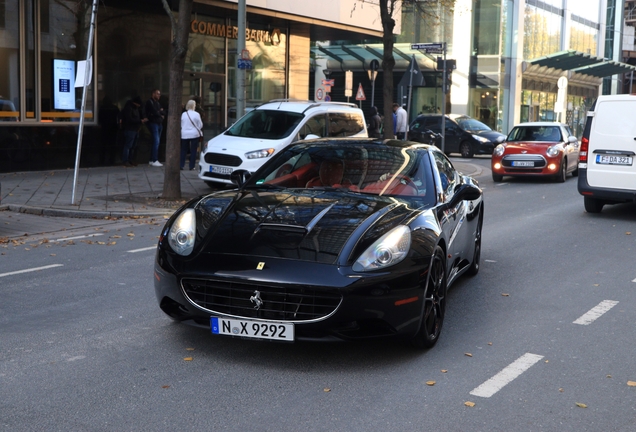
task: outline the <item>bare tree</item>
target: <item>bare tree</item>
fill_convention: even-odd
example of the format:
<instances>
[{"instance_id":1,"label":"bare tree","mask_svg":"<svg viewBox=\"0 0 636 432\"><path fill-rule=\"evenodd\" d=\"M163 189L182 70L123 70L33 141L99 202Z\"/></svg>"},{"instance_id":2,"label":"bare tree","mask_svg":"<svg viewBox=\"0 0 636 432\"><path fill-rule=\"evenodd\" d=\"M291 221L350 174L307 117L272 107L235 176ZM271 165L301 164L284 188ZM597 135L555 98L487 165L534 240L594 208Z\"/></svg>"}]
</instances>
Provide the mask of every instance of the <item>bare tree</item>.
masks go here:
<instances>
[{"instance_id":1,"label":"bare tree","mask_svg":"<svg viewBox=\"0 0 636 432\"><path fill-rule=\"evenodd\" d=\"M164 8L170 18L172 29L172 34L169 77L169 99L166 141L166 159L164 169L164 182L162 198L169 200L176 200L181 198L180 168L180 121L182 110L183 77L188 44L188 40L193 0L179 0L178 19L174 15L167 0L161 0Z\"/></svg>"},{"instance_id":2,"label":"bare tree","mask_svg":"<svg viewBox=\"0 0 636 432\"><path fill-rule=\"evenodd\" d=\"M393 91L393 71L395 64L393 53L394 40L393 31L395 27L395 21L392 15L396 12L397 4L402 2L402 0L379 0L380 11L383 34L383 58L382 62L383 80L383 86L384 138L393 138L393 119L392 115Z\"/></svg>"}]
</instances>

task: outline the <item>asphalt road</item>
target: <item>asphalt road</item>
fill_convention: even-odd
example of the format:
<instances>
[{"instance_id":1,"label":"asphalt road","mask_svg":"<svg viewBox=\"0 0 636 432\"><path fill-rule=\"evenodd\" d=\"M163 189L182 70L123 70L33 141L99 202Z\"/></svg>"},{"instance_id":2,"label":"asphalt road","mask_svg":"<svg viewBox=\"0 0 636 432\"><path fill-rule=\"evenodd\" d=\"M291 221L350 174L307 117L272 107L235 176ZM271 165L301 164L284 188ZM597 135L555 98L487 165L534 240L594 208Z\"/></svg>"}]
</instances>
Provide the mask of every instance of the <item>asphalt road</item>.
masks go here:
<instances>
[{"instance_id":1,"label":"asphalt road","mask_svg":"<svg viewBox=\"0 0 636 432\"><path fill-rule=\"evenodd\" d=\"M479 180L486 196L481 273L474 278L461 278L451 289L442 337L433 349L421 352L395 342L317 344L313 343L281 344L214 337L207 331L173 323L159 310L153 290L152 273L153 249L163 220L97 221L96 225L64 227L66 231L45 231L48 222L64 225L78 220L42 220L40 232L0 244L0 430L22 431L206 430L215 431L410 431L421 430L476 431L633 431L636 424L636 388L627 384L636 380L636 352L634 333L636 326L636 205L606 206L600 215L586 214L573 177L562 184L532 179L492 183L487 158L468 161L484 168Z\"/></svg>"}]
</instances>

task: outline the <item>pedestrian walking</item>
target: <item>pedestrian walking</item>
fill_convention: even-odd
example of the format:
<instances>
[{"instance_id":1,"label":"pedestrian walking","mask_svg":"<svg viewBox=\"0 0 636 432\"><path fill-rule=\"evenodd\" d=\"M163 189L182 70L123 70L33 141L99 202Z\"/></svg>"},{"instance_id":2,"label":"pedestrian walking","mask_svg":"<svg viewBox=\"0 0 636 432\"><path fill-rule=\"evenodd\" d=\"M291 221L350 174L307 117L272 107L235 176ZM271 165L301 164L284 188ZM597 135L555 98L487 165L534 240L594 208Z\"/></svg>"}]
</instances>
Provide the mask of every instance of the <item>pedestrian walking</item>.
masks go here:
<instances>
[{"instance_id":1,"label":"pedestrian walking","mask_svg":"<svg viewBox=\"0 0 636 432\"><path fill-rule=\"evenodd\" d=\"M127 102L121 114L122 118L122 125L124 137L124 144L122 158L123 165L128 167L137 166L135 159L139 131L141 127L147 120L142 114L141 109L142 101L139 96L136 96Z\"/></svg>"},{"instance_id":2,"label":"pedestrian walking","mask_svg":"<svg viewBox=\"0 0 636 432\"><path fill-rule=\"evenodd\" d=\"M393 105L393 110L396 115L396 136L398 140L405 140L408 127L407 113L405 109L400 106L395 102Z\"/></svg>"},{"instance_id":3,"label":"pedestrian walking","mask_svg":"<svg viewBox=\"0 0 636 432\"><path fill-rule=\"evenodd\" d=\"M369 125L369 136L375 138L381 138L381 134L380 130L381 126L381 119L378 113L377 107L373 106L371 109L371 119Z\"/></svg>"},{"instance_id":4,"label":"pedestrian walking","mask_svg":"<svg viewBox=\"0 0 636 432\"><path fill-rule=\"evenodd\" d=\"M145 112L148 119L147 126L151 135L151 159L149 163L152 166L159 167L164 166L158 160L158 154L161 136L163 128L163 123L165 116L164 110L159 103L159 101L161 94L160 90L154 89L149 100L145 103Z\"/></svg>"},{"instance_id":5,"label":"pedestrian walking","mask_svg":"<svg viewBox=\"0 0 636 432\"><path fill-rule=\"evenodd\" d=\"M189 150L190 155L189 166L189 170L194 170L197 156L197 151L199 144L203 136L203 125L200 114L196 110L196 102L193 100L189 100L186 104L186 108L181 117L181 143L180 166L181 170L184 170L186 156Z\"/></svg>"}]
</instances>

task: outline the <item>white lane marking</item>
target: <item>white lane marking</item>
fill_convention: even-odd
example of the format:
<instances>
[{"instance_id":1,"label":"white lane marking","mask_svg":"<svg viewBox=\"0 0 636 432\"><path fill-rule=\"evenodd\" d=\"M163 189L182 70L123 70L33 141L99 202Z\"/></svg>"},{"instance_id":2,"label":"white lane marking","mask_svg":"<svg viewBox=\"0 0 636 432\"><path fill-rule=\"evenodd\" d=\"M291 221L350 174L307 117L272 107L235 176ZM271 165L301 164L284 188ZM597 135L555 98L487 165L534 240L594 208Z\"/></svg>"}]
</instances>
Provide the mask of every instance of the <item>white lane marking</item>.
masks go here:
<instances>
[{"instance_id":1,"label":"white lane marking","mask_svg":"<svg viewBox=\"0 0 636 432\"><path fill-rule=\"evenodd\" d=\"M0 274L0 277L2 277L20 274L48 269L63 266L63 264L52 264L54 265L49 265L40 267L21 270L5 273Z\"/></svg>"},{"instance_id":2,"label":"white lane marking","mask_svg":"<svg viewBox=\"0 0 636 432\"><path fill-rule=\"evenodd\" d=\"M541 360L544 356L528 353L526 353L488 380L470 392L471 395L487 398L492 396L536 363Z\"/></svg>"},{"instance_id":3,"label":"white lane marking","mask_svg":"<svg viewBox=\"0 0 636 432\"><path fill-rule=\"evenodd\" d=\"M485 262L494 263L498 262L497 261L493 260L485 260Z\"/></svg>"},{"instance_id":4,"label":"white lane marking","mask_svg":"<svg viewBox=\"0 0 636 432\"><path fill-rule=\"evenodd\" d=\"M153 247L149 247L138 249L126 251L129 253L134 253L141 252L145 251L152 250L156 249L157 246L151 246Z\"/></svg>"},{"instance_id":5,"label":"white lane marking","mask_svg":"<svg viewBox=\"0 0 636 432\"><path fill-rule=\"evenodd\" d=\"M86 235L71 237L63 238L52 240L49 241L52 242L60 242L79 239L85 238L89 238L94 237L101 236L104 234L88 234L90 235Z\"/></svg>"},{"instance_id":6,"label":"white lane marking","mask_svg":"<svg viewBox=\"0 0 636 432\"><path fill-rule=\"evenodd\" d=\"M593 322L607 312L617 304L619 303L618 301L604 300L596 306L583 315L573 322L574 324L587 325L591 324Z\"/></svg>"}]
</instances>

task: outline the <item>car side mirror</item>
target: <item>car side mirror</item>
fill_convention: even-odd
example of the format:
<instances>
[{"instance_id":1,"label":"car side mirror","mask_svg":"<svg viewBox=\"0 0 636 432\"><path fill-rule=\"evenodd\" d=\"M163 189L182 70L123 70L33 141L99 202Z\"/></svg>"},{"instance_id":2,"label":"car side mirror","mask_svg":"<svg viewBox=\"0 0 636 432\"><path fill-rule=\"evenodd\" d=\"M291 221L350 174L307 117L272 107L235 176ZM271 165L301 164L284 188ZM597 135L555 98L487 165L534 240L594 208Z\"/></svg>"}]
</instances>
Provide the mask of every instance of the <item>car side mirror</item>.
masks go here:
<instances>
[{"instance_id":1,"label":"car side mirror","mask_svg":"<svg viewBox=\"0 0 636 432\"><path fill-rule=\"evenodd\" d=\"M236 185L240 188L241 187L248 181L251 176L251 172L244 170L235 170L237 171L233 171L230 177L231 182Z\"/></svg>"},{"instance_id":2,"label":"car side mirror","mask_svg":"<svg viewBox=\"0 0 636 432\"><path fill-rule=\"evenodd\" d=\"M578 143L578 141L576 137L574 136L569 136L568 138L568 142L574 144Z\"/></svg>"},{"instance_id":3,"label":"car side mirror","mask_svg":"<svg viewBox=\"0 0 636 432\"><path fill-rule=\"evenodd\" d=\"M475 200L479 198L482 194L481 189L473 184L465 183L466 184L461 184L455 187L455 199L459 201L468 200Z\"/></svg>"},{"instance_id":4,"label":"car side mirror","mask_svg":"<svg viewBox=\"0 0 636 432\"><path fill-rule=\"evenodd\" d=\"M316 139L321 138L317 135L313 134L307 134L304 139L307 140L314 139Z\"/></svg>"}]
</instances>

